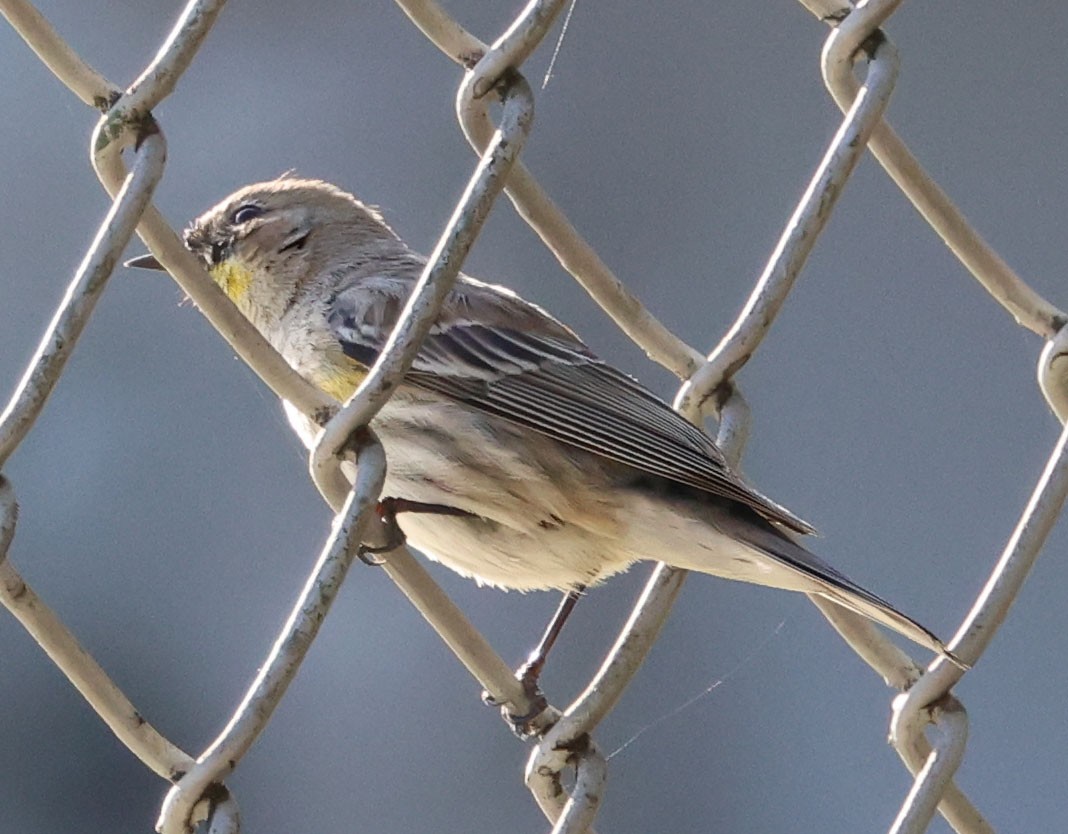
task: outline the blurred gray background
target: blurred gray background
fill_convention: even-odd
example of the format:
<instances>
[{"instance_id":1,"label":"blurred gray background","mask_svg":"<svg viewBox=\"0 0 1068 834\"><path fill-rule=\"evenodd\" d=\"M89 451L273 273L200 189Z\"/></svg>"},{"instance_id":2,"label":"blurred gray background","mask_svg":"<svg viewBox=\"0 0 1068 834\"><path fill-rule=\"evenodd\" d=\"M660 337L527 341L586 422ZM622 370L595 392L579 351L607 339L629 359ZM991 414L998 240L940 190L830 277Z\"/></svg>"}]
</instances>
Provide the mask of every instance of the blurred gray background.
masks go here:
<instances>
[{"instance_id":1,"label":"blurred gray background","mask_svg":"<svg viewBox=\"0 0 1068 834\"><path fill-rule=\"evenodd\" d=\"M118 270L42 419L7 467L23 509L11 558L153 723L194 754L214 738L261 662L328 530L330 515L306 477L304 455L272 397L165 277ZM1018 327L977 286L871 160L863 161L778 323L740 379L755 415L745 469L757 485L820 527L819 553L948 638L967 611L1015 522L1059 432L1033 381L1040 340ZM609 264L669 326L703 350L715 344L742 304L840 118L819 80L818 55L827 30L796 3L579 3L524 158ZM601 831L883 832L891 823L911 781L885 740L891 694L801 597L696 576L687 585L660 642L597 739L609 753L656 724L612 759ZM375 203L415 248L430 249L475 163L452 114L459 73L390 3L231 2L175 94L158 109L170 156L156 202L177 227L238 186L290 170L334 181ZM474 683L381 572L357 566L276 718L231 780L250 832L478 832L547 830L520 777L528 751L480 701ZM889 26L904 67L889 116L932 172L1009 262L1057 305L1068 305L1063 276L1068 167L1063 164L1068 6L1051 0L1012 15L1001 2L945 0L904 6ZM0 25L0 231L0 383L11 391L108 205L86 159L94 114L57 82L7 25ZM958 689L972 717L971 741L958 780L1000 832L1058 830L1065 816L1066 536L1059 526L991 649ZM149 832L166 787L112 737L12 617L0 615L0 827L9 832ZM468 263L468 272L509 284L559 314L601 352L669 398L676 383L621 336L502 200ZM114 81L127 84L153 55L181 7L175 0L119 4L42 0L37 5L78 51ZM579 609L544 679L550 698L562 705L586 684L646 577L644 567L595 591ZM482 590L435 567L433 572L506 658L522 660L557 598ZM473 31L491 40L520 4L466 1L447 5ZM528 62L528 77L540 83L551 45Z\"/></svg>"}]
</instances>

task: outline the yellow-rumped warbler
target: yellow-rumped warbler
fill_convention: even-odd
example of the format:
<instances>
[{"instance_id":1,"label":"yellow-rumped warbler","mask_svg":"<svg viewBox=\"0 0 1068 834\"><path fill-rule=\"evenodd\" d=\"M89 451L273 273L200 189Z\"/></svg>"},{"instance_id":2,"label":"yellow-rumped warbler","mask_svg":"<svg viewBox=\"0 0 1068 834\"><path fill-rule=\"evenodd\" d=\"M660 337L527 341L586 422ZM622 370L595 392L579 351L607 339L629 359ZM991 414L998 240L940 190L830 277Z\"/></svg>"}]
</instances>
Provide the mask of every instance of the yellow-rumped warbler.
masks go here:
<instances>
[{"instance_id":1,"label":"yellow-rumped warbler","mask_svg":"<svg viewBox=\"0 0 1068 834\"><path fill-rule=\"evenodd\" d=\"M408 540L429 557L481 583L512 589L567 589L594 584L646 558L734 580L820 595L878 622L935 651L946 652L939 638L796 543L788 533L813 533L811 526L753 489L731 470L712 440L633 379L600 360L564 325L507 289L461 275L405 380L373 423L387 455L386 496L457 510L462 514L406 514L402 526ZM368 205L326 182L285 177L241 189L195 220L184 237L225 293L300 374L341 402L350 397L377 357L425 264ZM314 429L295 409L286 408L295 429L308 444ZM160 268L148 255L129 265Z\"/></svg>"}]
</instances>

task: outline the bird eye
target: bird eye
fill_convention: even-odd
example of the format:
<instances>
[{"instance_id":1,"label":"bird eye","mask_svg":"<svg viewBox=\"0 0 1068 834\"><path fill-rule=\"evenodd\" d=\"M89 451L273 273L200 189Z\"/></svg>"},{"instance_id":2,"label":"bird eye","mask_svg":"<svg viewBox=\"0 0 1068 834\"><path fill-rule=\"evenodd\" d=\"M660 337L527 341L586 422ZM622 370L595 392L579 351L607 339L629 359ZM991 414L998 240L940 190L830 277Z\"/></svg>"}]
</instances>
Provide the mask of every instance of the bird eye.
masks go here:
<instances>
[{"instance_id":1,"label":"bird eye","mask_svg":"<svg viewBox=\"0 0 1068 834\"><path fill-rule=\"evenodd\" d=\"M262 215L265 211L261 206L249 203L241 206L235 210L231 218L232 225L240 225Z\"/></svg>"}]
</instances>

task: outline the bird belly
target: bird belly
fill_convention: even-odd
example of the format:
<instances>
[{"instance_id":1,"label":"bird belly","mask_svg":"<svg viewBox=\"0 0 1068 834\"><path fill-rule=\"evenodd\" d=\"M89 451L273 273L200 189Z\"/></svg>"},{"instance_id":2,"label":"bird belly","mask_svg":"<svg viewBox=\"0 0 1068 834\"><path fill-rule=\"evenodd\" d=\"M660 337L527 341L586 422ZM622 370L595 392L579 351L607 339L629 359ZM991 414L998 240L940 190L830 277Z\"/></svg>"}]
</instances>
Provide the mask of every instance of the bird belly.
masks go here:
<instances>
[{"instance_id":1,"label":"bird belly","mask_svg":"<svg viewBox=\"0 0 1068 834\"><path fill-rule=\"evenodd\" d=\"M572 453L551 440L505 421L433 396L401 389L371 423L386 452L387 473L382 495L460 510L471 515L459 516L417 511L403 512L396 519L408 542L430 558L482 584L513 590L562 589L591 585L630 566L636 559L617 545L626 526L622 506L592 456ZM315 434L303 416L287 406L291 423L308 446Z\"/></svg>"},{"instance_id":2,"label":"bird belly","mask_svg":"<svg viewBox=\"0 0 1068 834\"><path fill-rule=\"evenodd\" d=\"M483 584L525 590L572 587L592 584L627 567L633 560L621 557L614 543L624 525L619 516L621 507L609 491L591 489L590 471L566 449L544 437L510 423L433 396L400 394L385 407L374 424L385 448L388 464L384 494L452 507L471 513L470 517L416 513L403 514L398 521L412 545L430 557Z\"/></svg>"},{"instance_id":3,"label":"bird belly","mask_svg":"<svg viewBox=\"0 0 1068 834\"><path fill-rule=\"evenodd\" d=\"M565 525L536 537L510 527L484 519L410 513L399 516L398 522L409 543L429 558L482 585L521 591L560 589L569 590L579 586L591 586L630 566L632 560L606 559L606 542L598 536L571 525Z\"/></svg>"}]
</instances>

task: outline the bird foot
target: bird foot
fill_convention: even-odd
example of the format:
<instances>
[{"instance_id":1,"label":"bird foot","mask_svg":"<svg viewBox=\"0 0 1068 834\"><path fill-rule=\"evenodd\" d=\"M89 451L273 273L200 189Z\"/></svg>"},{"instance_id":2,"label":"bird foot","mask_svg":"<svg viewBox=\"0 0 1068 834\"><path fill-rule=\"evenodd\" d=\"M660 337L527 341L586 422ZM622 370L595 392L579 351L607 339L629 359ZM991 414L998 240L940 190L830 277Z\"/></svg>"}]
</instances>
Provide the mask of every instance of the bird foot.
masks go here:
<instances>
[{"instance_id":1,"label":"bird foot","mask_svg":"<svg viewBox=\"0 0 1068 834\"><path fill-rule=\"evenodd\" d=\"M374 557L378 554L387 553L404 545L406 538L396 519L400 512L460 516L473 516L468 511L446 505L414 501L397 497L384 497L377 503L376 512L385 530L385 542L381 545L361 544L357 551L357 557L366 564L373 566L381 566L385 561Z\"/></svg>"},{"instance_id":2,"label":"bird foot","mask_svg":"<svg viewBox=\"0 0 1068 834\"><path fill-rule=\"evenodd\" d=\"M482 700L487 705L501 708L502 717L517 737L524 740L537 735L544 730L544 726L538 726L537 720L549 707L548 700L538 686L538 677L541 670L540 665L535 671L528 661L516 671L516 678L520 681L531 708L521 715L508 709L509 705L498 700L486 691L482 691Z\"/></svg>"},{"instance_id":3,"label":"bird foot","mask_svg":"<svg viewBox=\"0 0 1068 834\"><path fill-rule=\"evenodd\" d=\"M361 561L370 566L382 566L386 560L376 558L377 554L387 553L403 545L406 540L405 534L397 522L397 517L398 510L396 506L397 499L387 497L379 501L376 507L376 513L384 530L384 543L380 545L373 545L362 543L357 550L357 556Z\"/></svg>"}]
</instances>

